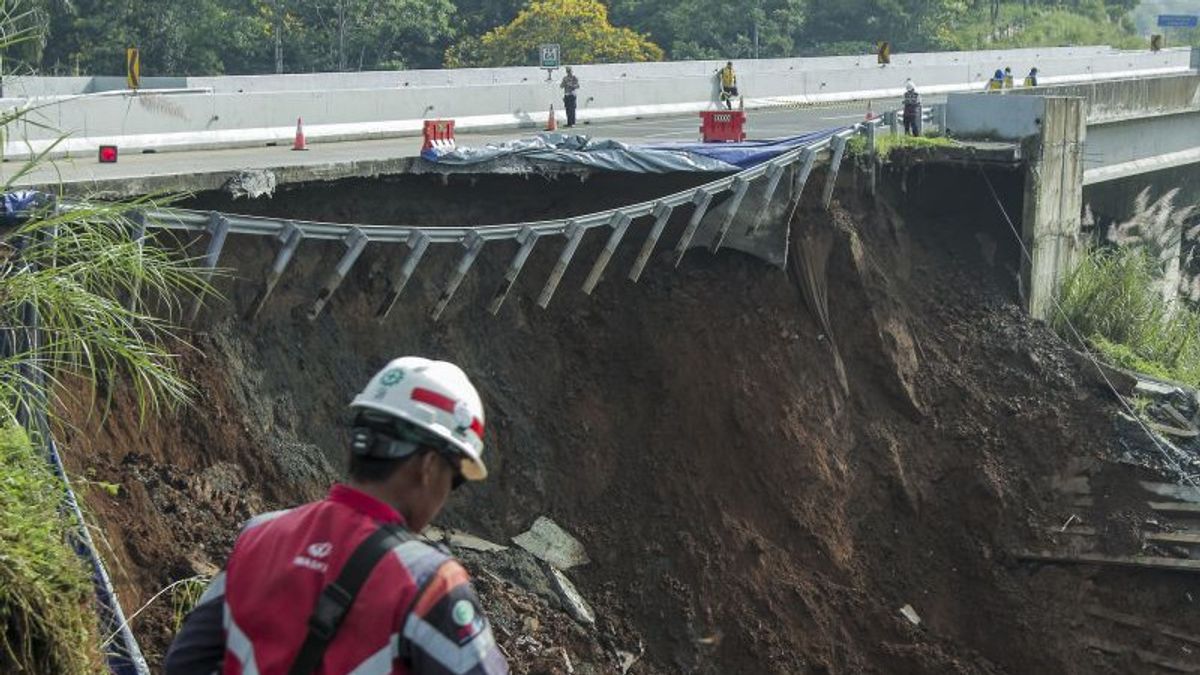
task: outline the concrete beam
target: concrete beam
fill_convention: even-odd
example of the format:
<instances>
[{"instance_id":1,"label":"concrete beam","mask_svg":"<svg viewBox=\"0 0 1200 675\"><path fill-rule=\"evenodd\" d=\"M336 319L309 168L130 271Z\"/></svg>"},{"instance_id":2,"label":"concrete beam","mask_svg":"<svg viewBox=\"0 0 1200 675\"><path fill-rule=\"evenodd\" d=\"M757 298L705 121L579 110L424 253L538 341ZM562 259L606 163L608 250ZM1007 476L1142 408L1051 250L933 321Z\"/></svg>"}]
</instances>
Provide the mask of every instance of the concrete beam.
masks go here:
<instances>
[{"instance_id":1,"label":"concrete beam","mask_svg":"<svg viewBox=\"0 0 1200 675\"><path fill-rule=\"evenodd\" d=\"M1200 108L1193 111L1168 115L1162 115L1102 124L1089 124L1084 164L1085 170L1084 185L1180 166L1196 162L1196 155L1200 150Z\"/></svg>"},{"instance_id":2,"label":"concrete beam","mask_svg":"<svg viewBox=\"0 0 1200 675\"><path fill-rule=\"evenodd\" d=\"M1099 124L1200 110L1200 75L1190 72L1182 74L1120 79L1098 82L1042 86L1032 89L1017 89L1004 91L1005 96L1036 96L1081 97L1087 102L1087 121L1090 127Z\"/></svg>"}]
</instances>

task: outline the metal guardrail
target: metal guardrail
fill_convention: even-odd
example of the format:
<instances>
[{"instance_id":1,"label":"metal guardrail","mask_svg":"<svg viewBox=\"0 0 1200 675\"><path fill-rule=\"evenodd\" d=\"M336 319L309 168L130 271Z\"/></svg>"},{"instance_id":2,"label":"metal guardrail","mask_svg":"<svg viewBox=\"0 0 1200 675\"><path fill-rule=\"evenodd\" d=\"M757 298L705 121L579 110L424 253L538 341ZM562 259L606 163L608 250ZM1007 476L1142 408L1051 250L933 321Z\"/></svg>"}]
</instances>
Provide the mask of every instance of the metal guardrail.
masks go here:
<instances>
[{"instance_id":1,"label":"metal guardrail","mask_svg":"<svg viewBox=\"0 0 1200 675\"><path fill-rule=\"evenodd\" d=\"M342 241L347 249L322 286L308 313L310 320L317 318L367 246L374 244L404 244L409 250L375 317L382 322L389 314L431 245L458 244L464 251L449 275L431 315L439 319L487 242L514 241L520 245L488 307L493 314L498 312L537 243L544 238L561 236L566 239L556 264L537 301L542 308L547 307L587 231L606 227L612 229L606 245L585 281L583 290L590 295L634 220L654 217L628 278L636 283L675 209L692 204L693 212L674 250L674 263L678 265L696 234L714 198L726 192L732 192L730 205L709 248L719 251L753 180L767 178L763 204L745 234L757 231L787 167L799 163L791 199L798 201L819 154L828 151L831 166L821 200L827 209L849 138L885 123L881 116L849 127L831 131L831 135L733 175L652 200L572 218L476 227L437 227L342 224L173 209L150 210L141 215L143 226L207 233L211 236L203 263L210 268L216 267L228 233L276 238L281 244L263 285L245 317L252 319L260 313L303 240Z\"/></svg>"}]
</instances>

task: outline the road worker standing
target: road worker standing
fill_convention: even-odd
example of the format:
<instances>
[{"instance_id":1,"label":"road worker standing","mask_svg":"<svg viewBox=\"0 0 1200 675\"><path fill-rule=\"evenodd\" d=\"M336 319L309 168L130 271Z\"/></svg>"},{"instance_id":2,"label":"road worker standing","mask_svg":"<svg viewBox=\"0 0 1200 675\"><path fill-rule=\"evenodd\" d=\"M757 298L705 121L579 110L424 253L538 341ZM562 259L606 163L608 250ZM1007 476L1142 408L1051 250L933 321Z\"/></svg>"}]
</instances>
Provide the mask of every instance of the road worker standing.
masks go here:
<instances>
[{"instance_id":1,"label":"road worker standing","mask_svg":"<svg viewBox=\"0 0 1200 675\"><path fill-rule=\"evenodd\" d=\"M1004 85L1004 73L1001 69L997 69L990 80L988 81L987 88L990 91L997 91L1002 89Z\"/></svg>"},{"instance_id":2,"label":"road worker standing","mask_svg":"<svg viewBox=\"0 0 1200 675\"><path fill-rule=\"evenodd\" d=\"M446 553L415 537L441 510L451 491L465 480L483 480L488 473L482 460L484 417L480 396L463 371L451 363L403 356L379 371L350 405L355 417L349 453L349 481L334 486L324 500L252 518L239 535L224 570L213 580L173 642L165 662L166 675L257 674L261 675L342 674L501 674L509 672L465 569Z\"/></svg>"},{"instance_id":3,"label":"road worker standing","mask_svg":"<svg viewBox=\"0 0 1200 675\"><path fill-rule=\"evenodd\" d=\"M566 74L560 83L560 87L563 91L563 99L567 120L566 127L574 127L576 120L577 92L580 86L578 78L573 73L572 68L568 66L566 69Z\"/></svg>"},{"instance_id":4,"label":"road worker standing","mask_svg":"<svg viewBox=\"0 0 1200 675\"><path fill-rule=\"evenodd\" d=\"M1024 81L1024 87L1038 87L1038 70L1036 67L1032 67Z\"/></svg>"},{"instance_id":5,"label":"road worker standing","mask_svg":"<svg viewBox=\"0 0 1200 675\"><path fill-rule=\"evenodd\" d=\"M903 123L905 135L921 136L921 126L923 114L921 98L912 80L908 78L906 82L903 103Z\"/></svg>"},{"instance_id":6,"label":"road worker standing","mask_svg":"<svg viewBox=\"0 0 1200 675\"><path fill-rule=\"evenodd\" d=\"M725 103L728 109L732 110L732 100L739 96L737 84L737 78L730 60L723 68L719 70L720 88L720 97Z\"/></svg>"}]
</instances>

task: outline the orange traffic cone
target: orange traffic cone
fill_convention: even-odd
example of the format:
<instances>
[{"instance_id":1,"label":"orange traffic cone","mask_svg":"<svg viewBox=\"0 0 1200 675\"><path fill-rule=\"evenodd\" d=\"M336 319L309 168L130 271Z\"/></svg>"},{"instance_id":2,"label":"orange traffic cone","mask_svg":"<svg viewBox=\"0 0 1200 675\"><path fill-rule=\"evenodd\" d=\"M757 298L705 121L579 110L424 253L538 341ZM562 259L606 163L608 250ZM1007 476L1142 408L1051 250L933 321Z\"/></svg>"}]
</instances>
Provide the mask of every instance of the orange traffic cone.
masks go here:
<instances>
[{"instance_id":1,"label":"orange traffic cone","mask_svg":"<svg viewBox=\"0 0 1200 675\"><path fill-rule=\"evenodd\" d=\"M304 151L308 150L305 136L303 130L302 123L302 119L298 117L293 147L292 150L297 151Z\"/></svg>"},{"instance_id":2,"label":"orange traffic cone","mask_svg":"<svg viewBox=\"0 0 1200 675\"><path fill-rule=\"evenodd\" d=\"M552 103L550 106L547 124L545 128L546 131L557 131L557 123L554 108Z\"/></svg>"}]
</instances>

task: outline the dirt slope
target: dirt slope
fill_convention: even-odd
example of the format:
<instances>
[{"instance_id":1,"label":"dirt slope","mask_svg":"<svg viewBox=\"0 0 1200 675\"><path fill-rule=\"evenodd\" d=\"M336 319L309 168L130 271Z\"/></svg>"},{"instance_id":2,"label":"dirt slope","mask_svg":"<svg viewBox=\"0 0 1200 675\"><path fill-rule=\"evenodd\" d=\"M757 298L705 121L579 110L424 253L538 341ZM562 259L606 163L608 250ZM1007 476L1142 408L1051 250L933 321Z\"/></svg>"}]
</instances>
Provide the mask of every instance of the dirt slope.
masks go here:
<instances>
[{"instance_id":1,"label":"dirt slope","mask_svg":"<svg viewBox=\"0 0 1200 675\"><path fill-rule=\"evenodd\" d=\"M114 549L127 598L139 603L171 580L219 565L241 518L318 495L338 464L346 430L345 401L387 359L406 352L453 359L478 379L487 408L493 479L461 492L441 521L504 542L544 513L582 539L595 562L571 573L601 614L597 630L583 634L560 614L483 574L486 599L504 617L502 639L522 672L567 672L563 661L516 647L523 632L568 651L578 672L614 672L606 652L646 648L632 673L970 673L1095 672L1091 655L1055 628L1075 576L1024 566L1009 557L1057 517L1049 480L1072 456L1102 456L1110 429L1107 400L1048 330L1021 315L1012 274L986 242L1000 238L989 218L916 215L908 222L887 205L866 206L848 189L830 214L806 201L797 220L793 255L803 263L788 274L736 253L692 252L678 271L659 258L636 287L621 277L634 250L622 251L593 298L576 292L589 264L576 263L547 312L533 303L558 250L541 246L498 318L483 309L513 251L487 251L438 325L425 318L452 257L433 258L383 326L371 318L398 262L381 251L368 251L322 317L310 324L302 316L339 249L310 243L257 323L239 319L273 253L265 241L231 239L224 262L245 278L227 284L230 303L205 314L185 363L203 392L195 408L143 428L120 400L108 426L70 434L65 443L74 469L124 486L117 498L93 489L88 498ZM171 609L155 606L135 625L153 658L169 642ZM922 617L915 627L898 613L907 603ZM587 240L578 260L588 261L600 242ZM816 318L827 302L828 325Z\"/></svg>"}]
</instances>

